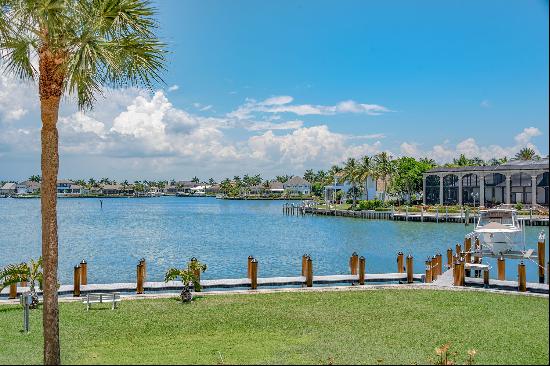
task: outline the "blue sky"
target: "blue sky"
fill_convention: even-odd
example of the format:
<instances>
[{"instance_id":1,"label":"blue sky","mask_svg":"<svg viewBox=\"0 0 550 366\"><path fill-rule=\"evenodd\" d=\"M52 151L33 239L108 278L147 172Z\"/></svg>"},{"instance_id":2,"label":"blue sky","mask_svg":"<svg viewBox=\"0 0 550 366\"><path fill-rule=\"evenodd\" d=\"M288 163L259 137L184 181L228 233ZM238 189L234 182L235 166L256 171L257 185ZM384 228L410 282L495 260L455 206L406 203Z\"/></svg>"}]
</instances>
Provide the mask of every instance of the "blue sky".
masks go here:
<instances>
[{"instance_id":1,"label":"blue sky","mask_svg":"<svg viewBox=\"0 0 550 366\"><path fill-rule=\"evenodd\" d=\"M308 168L324 168L347 157L387 150L395 156L406 154L432 157L442 162L461 152L484 157L510 155L523 146L532 146L545 156L548 152L548 3L543 1L344 1L263 1L163 0L158 2L160 35L167 42L170 51L164 85L159 85L155 96L138 90L116 91L117 101L102 101L94 112L79 116L68 101L62 114L66 119L60 128L62 155L61 173L67 177L109 175L121 178L186 178L193 175L221 177L260 171L267 177L281 171L297 174ZM25 177L39 170L36 152L21 152L0 137L0 179ZM0 91L0 122L12 129L28 131L27 137L36 133L36 107L22 106L29 111L19 118L7 118L6 105L3 114ZM159 132L151 135L137 132L140 128ZM151 115L161 109L163 116Z\"/></svg>"}]
</instances>

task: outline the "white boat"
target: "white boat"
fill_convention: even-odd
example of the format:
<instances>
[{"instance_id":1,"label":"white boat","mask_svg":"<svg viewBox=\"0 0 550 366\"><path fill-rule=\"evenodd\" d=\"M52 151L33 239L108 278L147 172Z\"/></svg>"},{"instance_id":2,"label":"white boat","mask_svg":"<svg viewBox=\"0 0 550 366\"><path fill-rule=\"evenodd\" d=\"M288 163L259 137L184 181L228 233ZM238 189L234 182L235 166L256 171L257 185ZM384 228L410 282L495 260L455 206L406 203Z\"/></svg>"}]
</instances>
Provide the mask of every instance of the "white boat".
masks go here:
<instances>
[{"instance_id":1,"label":"white boat","mask_svg":"<svg viewBox=\"0 0 550 366\"><path fill-rule=\"evenodd\" d=\"M492 209L480 211L480 215L475 228L474 233L479 239L483 251L488 251L495 255L505 254L520 250L523 246L523 229L519 222L517 215L517 211L512 209Z\"/></svg>"}]
</instances>

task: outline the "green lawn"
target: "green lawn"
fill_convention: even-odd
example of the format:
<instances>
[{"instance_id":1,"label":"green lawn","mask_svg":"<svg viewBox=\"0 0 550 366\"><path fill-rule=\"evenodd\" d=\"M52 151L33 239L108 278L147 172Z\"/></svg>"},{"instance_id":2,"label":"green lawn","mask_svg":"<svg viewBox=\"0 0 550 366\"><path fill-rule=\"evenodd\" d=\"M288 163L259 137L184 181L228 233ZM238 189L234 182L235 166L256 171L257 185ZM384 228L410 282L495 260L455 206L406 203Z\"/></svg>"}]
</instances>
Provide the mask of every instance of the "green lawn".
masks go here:
<instances>
[{"instance_id":1,"label":"green lawn","mask_svg":"<svg viewBox=\"0 0 550 366\"><path fill-rule=\"evenodd\" d=\"M253 295L230 295L201 297L191 304L182 305L175 299L124 301L118 310L98 309L86 313L84 305L77 303L60 304L62 355L64 364L81 363L125 363L288 364L292 363L323 364L367 363L400 364L429 363L435 359L435 348L450 342L452 351L458 351L457 363L465 363L468 350L476 349L476 363L549 364L549 299L473 292L455 292L420 290L378 290L373 291L285 293ZM32 332L28 335L21 333L22 310L15 306L0 306L0 364L41 363L41 311L33 311L31 321Z\"/></svg>"}]
</instances>

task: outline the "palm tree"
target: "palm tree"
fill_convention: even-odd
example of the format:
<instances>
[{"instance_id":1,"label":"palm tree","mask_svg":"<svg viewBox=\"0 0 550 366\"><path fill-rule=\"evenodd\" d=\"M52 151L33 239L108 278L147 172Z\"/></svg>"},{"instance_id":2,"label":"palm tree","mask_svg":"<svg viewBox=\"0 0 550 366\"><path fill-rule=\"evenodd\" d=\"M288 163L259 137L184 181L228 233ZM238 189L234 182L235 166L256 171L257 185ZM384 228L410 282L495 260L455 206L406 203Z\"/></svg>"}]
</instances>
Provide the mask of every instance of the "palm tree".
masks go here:
<instances>
[{"instance_id":1,"label":"palm tree","mask_svg":"<svg viewBox=\"0 0 550 366\"><path fill-rule=\"evenodd\" d=\"M172 268L168 269L165 275L165 282L173 281L180 278L182 282L184 287L180 294L180 296L182 303L189 302L193 299L190 289L191 284L193 284L196 292L201 290L200 281L200 273L206 271L207 267L206 265L201 263L197 260L193 258L188 264L186 268L180 269L176 268Z\"/></svg>"},{"instance_id":2,"label":"palm tree","mask_svg":"<svg viewBox=\"0 0 550 366\"><path fill-rule=\"evenodd\" d=\"M347 181L351 185L352 197L352 208L354 208L356 204L357 194L358 192L357 185L360 181L360 166L355 158L348 158L342 171L341 181Z\"/></svg>"},{"instance_id":3,"label":"palm tree","mask_svg":"<svg viewBox=\"0 0 550 366\"><path fill-rule=\"evenodd\" d=\"M540 156L536 154L535 150L531 148L525 147L520 150L514 157L518 160L539 160Z\"/></svg>"},{"instance_id":4,"label":"palm tree","mask_svg":"<svg viewBox=\"0 0 550 366\"><path fill-rule=\"evenodd\" d=\"M381 152L374 157L375 162L376 166L376 177L383 179L383 200L385 203L386 199L387 180L394 170L394 167L392 161L392 156L385 152Z\"/></svg>"},{"instance_id":5,"label":"palm tree","mask_svg":"<svg viewBox=\"0 0 550 366\"><path fill-rule=\"evenodd\" d=\"M116 87L131 85L145 85L150 88L153 81L161 81L159 73L163 68L165 47L158 39L154 32L157 27L154 17L155 11L147 0L0 0L0 59L8 72L24 80L38 80L42 125L41 135L42 153L41 163L42 171L41 201L42 225L42 253L44 265L44 309L43 314L44 364L60 364L59 323L57 285L58 251L56 183L59 165L57 120L61 98L65 95L72 95L76 97L80 109L92 108L97 96L105 85ZM33 64L34 59L38 59L38 69Z\"/></svg>"},{"instance_id":6,"label":"palm tree","mask_svg":"<svg viewBox=\"0 0 550 366\"><path fill-rule=\"evenodd\" d=\"M305 171L303 178L310 183L314 183L315 181L315 172L311 169L309 169Z\"/></svg>"},{"instance_id":7,"label":"palm tree","mask_svg":"<svg viewBox=\"0 0 550 366\"><path fill-rule=\"evenodd\" d=\"M40 175L33 175L27 180L34 182L39 183L41 182L41 178Z\"/></svg>"},{"instance_id":8,"label":"palm tree","mask_svg":"<svg viewBox=\"0 0 550 366\"><path fill-rule=\"evenodd\" d=\"M366 199L369 200L368 189L367 184L369 176L376 181L376 168L374 158L367 156L363 156L360 161L359 170L359 180L361 183L365 183L366 193Z\"/></svg>"},{"instance_id":9,"label":"palm tree","mask_svg":"<svg viewBox=\"0 0 550 366\"><path fill-rule=\"evenodd\" d=\"M31 308L36 308L40 302L37 294L36 287L42 288L43 280L42 264L44 264L41 257L37 260L30 259L29 263L23 263L15 265L9 265L0 271L0 292L5 288L13 284L24 282L28 282L32 299Z\"/></svg>"}]
</instances>

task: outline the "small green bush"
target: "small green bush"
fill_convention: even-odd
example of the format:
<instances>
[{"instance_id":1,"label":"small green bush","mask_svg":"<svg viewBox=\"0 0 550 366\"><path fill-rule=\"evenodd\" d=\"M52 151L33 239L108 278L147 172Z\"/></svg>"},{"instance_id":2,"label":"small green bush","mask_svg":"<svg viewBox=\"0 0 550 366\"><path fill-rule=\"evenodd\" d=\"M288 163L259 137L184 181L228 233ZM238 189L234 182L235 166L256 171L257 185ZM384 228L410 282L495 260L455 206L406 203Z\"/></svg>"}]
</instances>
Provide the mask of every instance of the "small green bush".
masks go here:
<instances>
[{"instance_id":1,"label":"small green bush","mask_svg":"<svg viewBox=\"0 0 550 366\"><path fill-rule=\"evenodd\" d=\"M372 200L363 200L359 201L359 209L362 210L375 210L384 207L384 203L380 200L376 199Z\"/></svg>"}]
</instances>

